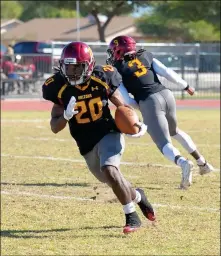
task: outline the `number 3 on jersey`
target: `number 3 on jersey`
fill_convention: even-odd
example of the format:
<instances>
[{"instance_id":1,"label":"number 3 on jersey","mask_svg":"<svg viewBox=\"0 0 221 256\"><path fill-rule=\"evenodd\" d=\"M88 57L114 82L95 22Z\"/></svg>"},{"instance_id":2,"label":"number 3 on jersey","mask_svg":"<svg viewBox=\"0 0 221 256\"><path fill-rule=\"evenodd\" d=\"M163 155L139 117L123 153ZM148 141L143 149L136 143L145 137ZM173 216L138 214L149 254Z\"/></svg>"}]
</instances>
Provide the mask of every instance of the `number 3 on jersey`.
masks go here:
<instances>
[{"instance_id":1,"label":"number 3 on jersey","mask_svg":"<svg viewBox=\"0 0 221 256\"><path fill-rule=\"evenodd\" d=\"M137 70L134 74L138 77L139 77L146 74L147 73L147 69L146 68L138 59L133 59L135 60L132 60L128 62L128 66L131 67L135 65L136 65L136 66L138 70L138 72Z\"/></svg>"},{"instance_id":2,"label":"number 3 on jersey","mask_svg":"<svg viewBox=\"0 0 221 256\"><path fill-rule=\"evenodd\" d=\"M84 101L78 101L76 105L79 111L79 113L75 115L77 123L82 124L88 123L91 122L90 118L82 118L82 115L86 113L87 113L88 109L89 110L91 117L92 121L95 121L99 119L102 115L102 107L103 105L100 97L96 97L98 98L94 98L90 99L88 103L87 103ZM97 108L97 111L94 109Z\"/></svg>"}]
</instances>

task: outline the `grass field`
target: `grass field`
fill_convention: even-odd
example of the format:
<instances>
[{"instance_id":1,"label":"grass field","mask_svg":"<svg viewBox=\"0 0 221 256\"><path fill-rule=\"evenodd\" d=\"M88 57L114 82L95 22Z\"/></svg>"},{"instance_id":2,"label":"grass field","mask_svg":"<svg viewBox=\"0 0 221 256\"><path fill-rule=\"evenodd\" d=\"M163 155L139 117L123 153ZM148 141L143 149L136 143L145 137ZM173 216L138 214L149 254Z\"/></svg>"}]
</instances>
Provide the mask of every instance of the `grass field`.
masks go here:
<instances>
[{"instance_id":1,"label":"grass field","mask_svg":"<svg viewBox=\"0 0 221 256\"><path fill-rule=\"evenodd\" d=\"M49 128L49 112L2 112L1 128L1 163L2 167L1 178L1 255L140 255L220 255L220 112L216 110L178 110L179 127L189 133L205 156L215 167L216 171L206 176L198 176L198 168L194 169L193 185L187 190L178 190L181 174L180 169L163 157L147 135L139 139L126 139L126 146L121 169L127 178L134 186L143 188L156 209L157 221L154 226L144 218L137 206L138 212L143 222L141 230L135 234L125 235L121 231L125 221L121 205L117 203L111 190L104 185L99 183L88 171L85 164L69 134L67 129L54 136ZM186 152L179 146L182 153L187 156Z\"/></svg>"}]
</instances>

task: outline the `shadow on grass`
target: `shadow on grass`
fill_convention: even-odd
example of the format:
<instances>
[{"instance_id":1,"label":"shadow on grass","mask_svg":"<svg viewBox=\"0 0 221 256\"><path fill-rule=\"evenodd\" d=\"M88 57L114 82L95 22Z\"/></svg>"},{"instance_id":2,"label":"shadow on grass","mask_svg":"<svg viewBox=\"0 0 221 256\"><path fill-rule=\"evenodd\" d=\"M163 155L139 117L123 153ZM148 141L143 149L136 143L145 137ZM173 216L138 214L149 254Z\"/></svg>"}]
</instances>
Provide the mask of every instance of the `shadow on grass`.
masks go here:
<instances>
[{"instance_id":1,"label":"shadow on grass","mask_svg":"<svg viewBox=\"0 0 221 256\"><path fill-rule=\"evenodd\" d=\"M85 233L87 234L81 234L75 235L75 234L71 237L76 238L82 238L98 236L102 237L111 238L111 237L116 238L126 238L125 234L123 234L123 230L122 226L115 226L109 225L111 226L95 226L97 227L92 226L88 226L80 228L80 230L86 231L91 230L101 230L105 231L105 234L103 233L99 235L96 231L96 234L92 232L93 233L87 232ZM115 233L109 233L110 231ZM117 230L115 229L119 229ZM119 230L120 229L120 232Z\"/></svg>"},{"instance_id":2,"label":"shadow on grass","mask_svg":"<svg viewBox=\"0 0 221 256\"><path fill-rule=\"evenodd\" d=\"M92 226L88 226L80 228L80 229L85 230L94 230L97 229L95 230L100 229L115 229L118 228L116 229L121 228L123 227L119 226L115 226L109 225L111 226L100 226L96 227Z\"/></svg>"},{"instance_id":3,"label":"shadow on grass","mask_svg":"<svg viewBox=\"0 0 221 256\"><path fill-rule=\"evenodd\" d=\"M18 239L28 239L33 238L40 239L44 238L51 237L53 232L63 232L73 230L71 231L75 230L75 228L73 229L61 229L41 230L2 230L1 233L1 237L15 238ZM85 231L90 230L97 230L120 229L123 227L119 226L99 226L101 227L85 226L87 227L77 228L76 229ZM103 234L100 236L105 237L117 237L126 236L122 233L118 233L116 234ZM74 238L83 237L95 236L92 233L91 235L87 233L88 234L77 235L73 235ZM46 233L50 233L50 235L43 235Z\"/></svg>"},{"instance_id":4,"label":"shadow on grass","mask_svg":"<svg viewBox=\"0 0 221 256\"><path fill-rule=\"evenodd\" d=\"M1 233L1 237L18 238L35 238L39 239L49 237L49 236L48 236L42 235L41 234L55 232L62 232L69 231L72 229L53 229L49 230L2 230ZM37 235L39 234L41 235L40 236Z\"/></svg>"},{"instance_id":5,"label":"shadow on grass","mask_svg":"<svg viewBox=\"0 0 221 256\"><path fill-rule=\"evenodd\" d=\"M76 187L88 187L92 185L88 183L66 183L62 184L52 183L12 183L2 182L1 185L11 185L28 186L40 186L44 187L48 186L61 187L71 186Z\"/></svg>"},{"instance_id":6,"label":"shadow on grass","mask_svg":"<svg viewBox=\"0 0 221 256\"><path fill-rule=\"evenodd\" d=\"M163 188L151 187L145 187L139 186L139 188L150 190L163 190Z\"/></svg>"}]
</instances>

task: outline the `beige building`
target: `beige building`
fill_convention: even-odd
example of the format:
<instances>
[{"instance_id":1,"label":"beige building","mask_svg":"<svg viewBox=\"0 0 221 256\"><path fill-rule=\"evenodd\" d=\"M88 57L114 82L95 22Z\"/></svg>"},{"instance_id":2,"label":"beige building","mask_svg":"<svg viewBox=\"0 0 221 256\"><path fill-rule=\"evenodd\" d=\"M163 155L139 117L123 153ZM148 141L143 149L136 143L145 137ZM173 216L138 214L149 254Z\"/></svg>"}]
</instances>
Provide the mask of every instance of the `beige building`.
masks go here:
<instances>
[{"instance_id":1,"label":"beige building","mask_svg":"<svg viewBox=\"0 0 221 256\"><path fill-rule=\"evenodd\" d=\"M3 43L7 44L9 42L13 40L16 41L49 41L53 40L62 41L72 41L77 40L78 36L77 27L77 22L75 18L36 18L24 23L17 26L7 31L3 34L1 39ZM135 24L135 20L133 17L125 16L115 16L112 20L108 25L105 31L106 43L116 36L123 34L135 37L135 39L141 39L145 37L137 31ZM79 20L80 34L79 32L80 40L89 42L100 41L97 26L91 19L87 18L80 18Z\"/></svg>"},{"instance_id":2,"label":"beige building","mask_svg":"<svg viewBox=\"0 0 221 256\"><path fill-rule=\"evenodd\" d=\"M17 27L18 26L22 24L23 24L23 22L19 20L15 19L11 19L9 20L5 19L1 19L1 36L5 33L6 33L10 30Z\"/></svg>"}]
</instances>

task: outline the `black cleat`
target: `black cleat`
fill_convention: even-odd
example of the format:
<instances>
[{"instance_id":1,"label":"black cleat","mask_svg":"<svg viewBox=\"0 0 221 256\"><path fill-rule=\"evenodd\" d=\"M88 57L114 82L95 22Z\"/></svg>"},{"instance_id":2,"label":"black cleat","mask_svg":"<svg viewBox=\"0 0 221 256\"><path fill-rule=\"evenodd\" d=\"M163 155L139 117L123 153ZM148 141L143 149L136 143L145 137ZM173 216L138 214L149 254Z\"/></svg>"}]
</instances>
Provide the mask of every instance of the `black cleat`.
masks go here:
<instances>
[{"instance_id":1,"label":"black cleat","mask_svg":"<svg viewBox=\"0 0 221 256\"><path fill-rule=\"evenodd\" d=\"M141 194L141 200L138 204L138 205L140 208L144 216L151 221L155 221L156 219L154 211L152 206L147 199L147 198L143 190L139 188L135 189Z\"/></svg>"},{"instance_id":2,"label":"black cleat","mask_svg":"<svg viewBox=\"0 0 221 256\"><path fill-rule=\"evenodd\" d=\"M136 212L131 212L133 213L125 214L126 220L126 224L123 229L123 233L126 234L136 231L140 228L141 224L141 221L139 217Z\"/></svg>"}]
</instances>

